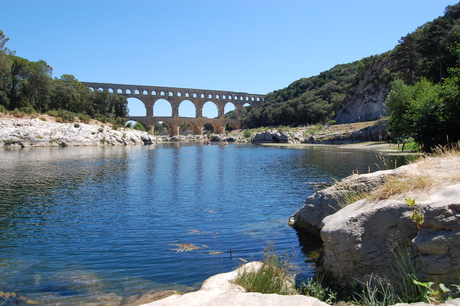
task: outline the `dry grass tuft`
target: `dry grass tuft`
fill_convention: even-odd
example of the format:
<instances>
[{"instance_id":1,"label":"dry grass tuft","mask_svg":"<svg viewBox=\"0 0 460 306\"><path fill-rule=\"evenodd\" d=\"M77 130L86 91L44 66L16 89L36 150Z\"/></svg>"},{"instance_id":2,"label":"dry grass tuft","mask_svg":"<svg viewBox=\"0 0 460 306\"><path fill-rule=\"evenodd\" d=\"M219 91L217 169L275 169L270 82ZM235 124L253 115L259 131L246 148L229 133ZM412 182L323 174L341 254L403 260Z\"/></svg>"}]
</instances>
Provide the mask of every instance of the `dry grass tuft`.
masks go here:
<instances>
[{"instance_id":1,"label":"dry grass tuft","mask_svg":"<svg viewBox=\"0 0 460 306\"><path fill-rule=\"evenodd\" d=\"M422 198L441 188L441 187L460 182L460 142L447 146L440 146L434 149L432 154L426 155L410 165L406 170L394 175L390 175L386 176L383 183L371 191L363 189L361 185L345 180L335 184L337 191L336 197L340 206L345 206L365 198L371 201L382 200L392 198L402 199L407 197Z\"/></svg>"},{"instance_id":2,"label":"dry grass tuft","mask_svg":"<svg viewBox=\"0 0 460 306\"><path fill-rule=\"evenodd\" d=\"M431 177L419 175L411 175L407 176L389 176L383 185L372 191L367 197L368 199L373 201L378 200L388 199L394 196L405 196L410 193L422 191L430 189L434 185L434 181Z\"/></svg>"},{"instance_id":3,"label":"dry grass tuft","mask_svg":"<svg viewBox=\"0 0 460 306\"><path fill-rule=\"evenodd\" d=\"M433 149L433 153L427 156L442 157L447 157L460 156L460 141L458 142L450 145L444 146L438 146Z\"/></svg>"}]
</instances>

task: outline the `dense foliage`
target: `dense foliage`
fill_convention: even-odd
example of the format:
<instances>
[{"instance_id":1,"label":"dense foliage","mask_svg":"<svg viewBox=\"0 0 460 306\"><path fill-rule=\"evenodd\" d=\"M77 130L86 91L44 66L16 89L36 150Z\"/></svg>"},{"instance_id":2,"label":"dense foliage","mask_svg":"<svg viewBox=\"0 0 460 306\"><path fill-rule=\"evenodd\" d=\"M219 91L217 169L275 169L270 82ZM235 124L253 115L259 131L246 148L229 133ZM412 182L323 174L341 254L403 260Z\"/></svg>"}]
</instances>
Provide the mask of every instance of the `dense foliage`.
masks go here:
<instances>
[{"instance_id":1,"label":"dense foliage","mask_svg":"<svg viewBox=\"0 0 460 306\"><path fill-rule=\"evenodd\" d=\"M336 110L347 93L357 80L357 76L361 67L359 63L355 62L350 64L338 65L331 69L316 76L309 78L303 78L291 84L287 88L275 91L267 95L265 101L257 108L250 109L244 118L245 126L252 127L267 125L293 125L295 126L323 121L327 118L333 119Z\"/></svg>"},{"instance_id":2,"label":"dense foliage","mask_svg":"<svg viewBox=\"0 0 460 306\"><path fill-rule=\"evenodd\" d=\"M383 54L370 57L351 63L337 66L316 76L301 79L284 88L268 94L263 104L256 108L248 107L248 111L244 116L244 122L246 127L254 127L264 125L298 125L310 123L324 122L335 118L336 112L344 100L365 76L369 78L368 72L372 70L370 82L383 84L389 88L395 79L400 79L410 86L423 78L434 83L438 83L450 76L449 67L455 67L457 56L451 52L451 48L459 39L456 34L460 29L460 3L446 8L444 16L439 17L401 38L394 49Z\"/></svg>"},{"instance_id":3,"label":"dense foliage","mask_svg":"<svg viewBox=\"0 0 460 306\"><path fill-rule=\"evenodd\" d=\"M94 118L105 118L112 119L121 118L127 115L128 111L127 106L127 100L123 96L106 92L93 92L82 84L73 75L64 75L59 78L52 79L52 68L43 60L32 62L17 56L4 46L8 40L0 29L0 104L4 109L12 111L16 109L20 111L24 111L28 112L35 111L43 113L54 110L59 112L59 110Z\"/></svg>"}]
</instances>

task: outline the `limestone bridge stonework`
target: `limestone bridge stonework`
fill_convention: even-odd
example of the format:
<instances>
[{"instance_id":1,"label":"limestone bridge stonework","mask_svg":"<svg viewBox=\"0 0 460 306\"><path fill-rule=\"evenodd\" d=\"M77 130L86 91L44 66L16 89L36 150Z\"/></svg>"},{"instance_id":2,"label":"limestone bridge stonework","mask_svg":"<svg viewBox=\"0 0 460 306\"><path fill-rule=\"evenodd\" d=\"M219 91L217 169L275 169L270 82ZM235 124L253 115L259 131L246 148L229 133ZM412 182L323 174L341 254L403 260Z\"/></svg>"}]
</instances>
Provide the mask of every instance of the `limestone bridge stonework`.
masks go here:
<instances>
[{"instance_id":1,"label":"limestone bridge stonework","mask_svg":"<svg viewBox=\"0 0 460 306\"><path fill-rule=\"evenodd\" d=\"M139 100L144 104L146 111L146 116L127 116L126 119L141 122L145 127L153 129L156 124L160 122L165 123L169 130L170 136L179 136L181 123L189 123L193 130L194 134L202 135L205 124L210 124L216 133L220 134L224 133L227 125L234 129L238 129L242 128L242 111L245 104L249 104L253 107L257 107L264 99L266 95L252 94L240 92L197 89L185 88L133 85L107 83L81 82L93 91L104 91L123 95L127 98L135 98ZM154 105L159 99L166 100L170 103L172 112L171 116L154 116ZM184 101L190 101L194 104L196 111L195 117L179 117L179 106ZM212 102L217 106L218 114L217 118L206 118L202 116L203 105L208 102ZM226 103L231 103L235 106L236 119L226 119L224 111Z\"/></svg>"}]
</instances>

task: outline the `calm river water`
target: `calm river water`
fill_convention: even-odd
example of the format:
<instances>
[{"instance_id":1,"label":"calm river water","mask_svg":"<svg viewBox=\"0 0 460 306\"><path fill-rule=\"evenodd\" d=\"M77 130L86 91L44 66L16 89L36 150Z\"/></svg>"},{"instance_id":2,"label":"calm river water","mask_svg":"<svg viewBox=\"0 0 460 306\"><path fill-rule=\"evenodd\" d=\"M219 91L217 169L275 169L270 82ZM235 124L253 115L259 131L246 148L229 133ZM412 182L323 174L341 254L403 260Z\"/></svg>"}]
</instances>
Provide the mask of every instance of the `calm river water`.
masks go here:
<instances>
[{"instance_id":1,"label":"calm river water","mask_svg":"<svg viewBox=\"0 0 460 306\"><path fill-rule=\"evenodd\" d=\"M304 274L313 275L314 271L302 251L296 232L287 225L288 219L317 188L346 176L356 169L362 173L394 167L396 158L398 167L405 162L403 157L386 157L387 167L375 152L327 147L297 146L217 145L209 146L173 143L145 146L11 149L1 151L0 220L0 290L18 291L31 299L38 300L43 305L80 305L103 300L128 304L151 290L177 289L183 291L197 289L205 279L215 274L230 271L245 261L262 259L261 252L268 242L273 242L277 251L288 252ZM179 252L185 244L199 247L195 250Z\"/></svg>"}]
</instances>

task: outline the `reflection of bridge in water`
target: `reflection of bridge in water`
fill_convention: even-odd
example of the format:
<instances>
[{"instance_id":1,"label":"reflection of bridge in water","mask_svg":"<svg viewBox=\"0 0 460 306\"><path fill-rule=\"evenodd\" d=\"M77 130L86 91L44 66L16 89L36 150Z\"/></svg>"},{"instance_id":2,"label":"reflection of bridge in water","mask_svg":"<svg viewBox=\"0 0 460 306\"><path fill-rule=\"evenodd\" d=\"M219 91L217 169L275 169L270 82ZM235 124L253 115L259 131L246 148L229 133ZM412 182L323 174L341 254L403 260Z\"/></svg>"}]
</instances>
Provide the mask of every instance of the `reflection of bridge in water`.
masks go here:
<instances>
[{"instance_id":1,"label":"reflection of bridge in water","mask_svg":"<svg viewBox=\"0 0 460 306\"><path fill-rule=\"evenodd\" d=\"M216 133L224 133L227 125L233 129L238 129L242 128L242 112L244 105L248 104L256 108L264 99L266 95L251 94L239 92L196 89L135 85L86 82L81 82L86 86L90 88L94 91L105 91L120 94L128 98L137 98L144 104L146 111L146 116L127 116L126 119L140 122L145 126L152 129L157 123L161 122L165 123L169 130L171 136L178 136L181 124L185 123L189 123L193 130L193 134L202 135L205 124L210 124ZM164 99L170 103L172 111L171 116L154 116L154 105L159 99ZM185 101L189 101L194 104L196 111L195 117L179 117L179 105ZM214 103L217 106L218 114L217 118L206 118L202 116L203 105L208 102ZM228 119L224 118L225 112L224 110L227 103L231 103L235 107L236 119Z\"/></svg>"}]
</instances>

